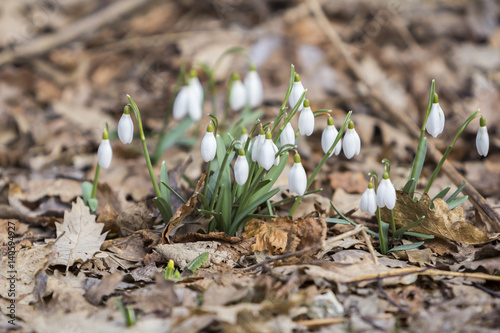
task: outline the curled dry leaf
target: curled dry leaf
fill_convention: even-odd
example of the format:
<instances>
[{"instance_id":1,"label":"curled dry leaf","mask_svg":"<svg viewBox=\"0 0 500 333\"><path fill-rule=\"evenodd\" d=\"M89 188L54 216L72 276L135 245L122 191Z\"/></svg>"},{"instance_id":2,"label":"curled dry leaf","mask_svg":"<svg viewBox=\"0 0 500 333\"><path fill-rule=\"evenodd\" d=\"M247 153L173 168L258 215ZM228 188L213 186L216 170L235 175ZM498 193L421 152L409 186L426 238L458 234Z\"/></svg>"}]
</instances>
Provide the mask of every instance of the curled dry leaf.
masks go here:
<instances>
[{"instance_id":1,"label":"curled dry leaf","mask_svg":"<svg viewBox=\"0 0 500 333\"><path fill-rule=\"evenodd\" d=\"M244 230L243 235L245 238L255 237L255 243L251 247L251 252L268 250L271 253L283 253L285 250L287 245L288 235L292 225L292 221L287 217L280 217L270 221L266 221L255 219L250 220Z\"/></svg>"},{"instance_id":2,"label":"curled dry leaf","mask_svg":"<svg viewBox=\"0 0 500 333\"><path fill-rule=\"evenodd\" d=\"M434 200L434 211L430 209L431 201L430 197L425 193L418 202L413 201L409 195L401 191L397 191L397 200L394 210L395 222L398 227L404 227L424 216L426 218L416 227L409 230L431 235L464 244L474 245L487 243L499 238L500 234L497 233L493 234L488 233L485 227L481 229L465 220L465 213L463 207L459 206L450 210L446 202L441 199ZM383 221L390 221L389 211L385 207L381 212Z\"/></svg>"},{"instance_id":3,"label":"curled dry leaf","mask_svg":"<svg viewBox=\"0 0 500 333\"><path fill-rule=\"evenodd\" d=\"M181 205L176 211L170 220L165 227L162 233L162 238L166 243L170 244L171 242L169 236L170 232L180 225L187 216L193 214L196 210L198 202L198 194L202 189L206 175L204 172L201 176L197 183L196 188L193 194L189 199L186 204Z\"/></svg>"}]
</instances>

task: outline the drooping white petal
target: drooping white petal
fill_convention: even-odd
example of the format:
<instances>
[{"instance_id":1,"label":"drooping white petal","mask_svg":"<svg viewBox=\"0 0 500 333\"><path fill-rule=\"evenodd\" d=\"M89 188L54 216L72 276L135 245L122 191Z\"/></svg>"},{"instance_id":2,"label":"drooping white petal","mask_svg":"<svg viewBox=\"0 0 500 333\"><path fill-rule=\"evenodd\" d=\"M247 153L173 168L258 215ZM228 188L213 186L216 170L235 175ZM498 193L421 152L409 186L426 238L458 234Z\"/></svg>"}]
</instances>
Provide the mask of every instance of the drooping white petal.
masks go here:
<instances>
[{"instance_id":1,"label":"drooping white petal","mask_svg":"<svg viewBox=\"0 0 500 333\"><path fill-rule=\"evenodd\" d=\"M197 101L200 106L203 104L203 100L204 96L203 88L200 81L198 77L190 77L189 81L189 85L192 90L193 94L193 98L196 98Z\"/></svg>"},{"instance_id":2,"label":"drooping white petal","mask_svg":"<svg viewBox=\"0 0 500 333\"><path fill-rule=\"evenodd\" d=\"M173 109L173 115L174 119L179 120L183 118L188 114L189 94L189 86L183 86L177 95L174 102Z\"/></svg>"},{"instance_id":3,"label":"drooping white petal","mask_svg":"<svg viewBox=\"0 0 500 333\"><path fill-rule=\"evenodd\" d=\"M265 139L265 141L262 146L259 153L258 157L258 161L261 167L262 167L266 170L269 170L273 165L275 161L275 151L273 145L273 143L271 139Z\"/></svg>"},{"instance_id":4,"label":"drooping white petal","mask_svg":"<svg viewBox=\"0 0 500 333\"><path fill-rule=\"evenodd\" d=\"M396 201L396 192L394 187L389 179L382 179L378 188L376 196L376 200L377 206L381 207L386 207L391 210L394 208Z\"/></svg>"},{"instance_id":5,"label":"drooping white petal","mask_svg":"<svg viewBox=\"0 0 500 333\"><path fill-rule=\"evenodd\" d=\"M302 95L305 90L304 86L302 85L301 81L297 81L299 82L294 82L292 86L292 89L289 96L289 103L291 108L293 109L299 100L301 95ZM298 111L301 111L303 108L303 103L301 103L298 108Z\"/></svg>"},{"instance_id":6,"label":"drooping white petal","mask_svg":"<svg viewBox=\"0 0 500 333\"><path fill-rule=\"evenodd\" d=\"M242 133L240 137L240 139L241 145L245 145L245 144L248 139L249 135L248 133Z\"/></svg>"},{"instance_id":7,"label":"drooping white petal","mask_svg":"<svg viewBox=\"0 0 500 333\"><path fill-rule=\"evenodd\" d=\"M102 140L98 148L97 154L98 156L98 163L101 168L105 169L109 168L109 167L111 163L113 154L109 139L102 139Z\"/></svg>"},{"instance_id":8,"label":"drooping white petal","mask_svg":"<svg viewBox=\"0 0 500 333\"><path fill-rule=\"evenodd\" d=\"M241 81L242 80L235 80L232 84L230 93L230 97L229 104L232 110L237 111L241 110L245 105L247 100L245 87Z\"/></svg>"},{"instance_id":9,"label":"drooping white petal","mask_svg":"<svg viewBox=\"0 0 500 333\"><path fill-rule=\"evenodd\" d=\"M189 86L188 101L188 111L190 118L194 121L199 121L202 117L202 104L200 101L197 90L194 86Z\"/></svg>"},{"instance_id":10,"label":"drooping white petal","mask_svg":"<svg viewBox=\"0 0 500 333\"><path fill-rule=\"evenodd\" d=\"M342 148L346 157L349 159L356 155L358 155L360 151L360 140L359 136L354 128L350 129L348 128L344 137Z\"/></svg>"},{"instance_id":11,"label":"drooping white petal","mask_svg":"<svg viewBox=\"0 0 500 333\"><path fill-rule=\"evenodd\" d=\"M211 132L207 131L205 134L204 138L202 140L201 147L201 151L202 157L206 163L207 162L211 161L215 158L217 147L216 140L214 136L214 133L210 131Z\"/></svg>"},{"instance_id":12,"label":"drooping white petal","mask_svg":"<svg viewBox=\"0 0 500 333\"><path fill-rule=\"evenodd\" d=\"M280 136L280 140L281 146L284 146L288 144L293 145L295 144L295 132L290 122L285 126L285 127Z\"/></svg>"},{"instance_id":13,"label":"drooping white petal","mask_svg":"<svg viewBox=\"0 0 500 333\"><path fill-rule=\"evenodd\" d=\"M239 155L235 163L234 169L235 181L240 185L244 185L246 182L248 178L249 172L249 167L248 162L245 155Z\"/></svg>"},{"instance_id":14,"label":"drooping white petal","mask_svg":"<svg viewBox=\"0 0 500 333\"><path fill-rule=\"evenodd\" d=\"M132 120L130 114L127 114L123 113L119 121L118 126L118 136L121 142L125 144L127 144L131 143L133 139L134 129L133 121Z\"/></svg>"},{"instance_id":15,"label":"drooping white petal","mask_svg":"<svg viewBox=\"0 0 500 333\"><path fill-rule=\"evenodd\" d=\"M360 205L360 210L365 212L369 212L370 214L374 214L377 208L376 197L375 191L373 187L371 188L367 188L363 194L361 198Z\"/></svg>"},{"instance_id":16,"label":"drooping white petal","mask_svg":"<svg viewBox=\"0 0 500 333\"><path fill-rule=\"evenodd\" d=\"M277 154L279 150L275 143L271 140L273 145L273 148L275 156L276 156L274 161L274 165L279 165L280 161L280 156L278 155L277 157L276 154Z\"/></svg>"},{"instance_id":17,"label":"drooping white petal","mask_svg":"<svg viewBox=\"0 0 500 333\"><path fill-rule=\"evenodd\" d=\"M314 115L310 107L304 107L302 111L300 112L299 121L299 131L301 135L309 136L313 133L314 129L315 120L314 119Z\"/></svg>"},{"instance_id":18,"label":"drooping white petal","mask_svg":"<svg viewBox=\"0 0 500 333\"><path fill-rule=\"evenodd\" d=\"M486 157L488 153L489 149L489 137L486 126L480 126L477 133L476 140L476 147L479 154L480 155Z\"/></svg>"},{"instance_id":19,"label":"drooping white petal","mask_svg":"<svg viewBox=\"0 0 500 333\"><path fill-rule=\"evenodd\" d=\"M260 153L261 148L265 141L265 134L259 134L256 139L253 140L252 148L252 161L254 162L258 160L258 157Z\"/></svg>"},{"instance_id":20,"label":"drooping white petal","mask_svg":"<svg viewBox=\"0 0 500 333\"><path fill-rule=\"evenodd\" d=\"M245 78L244 83L246 91L247 103L252 109L262 104L263 99L263 86L259 75L256 70L251 70Z\"/></svg>"},{"instance_id":21,"label":"drooping white petal","mask_svg":"<svg viewBox=\"0 0 500 333\"><path fill-rule=\"evenodd\" d=\"M305 170L300 162L298 163L294 163L290 171L288 180L289 186L290 191L302 196L305 192L307 185L307 176Z\"/></svg>"},{"instance_id":22,"label":"drooping white petal","mask_svg":"<svg viewBox=\"0 0 500 333\"><path fill-rule=\"evenodd\" d=\"M338 132L334 125L328 125L325 129L322 134L321 141L322 148L325 154L327 153L330 148L333 144L338 134ZM340 138L336 145L329 157L333 155L333 154L338 155L340 154L342 145L342 141Z\"/></svg>"},{"instance_id":23,"label":"drooping white petal","mask_svg":"<svg viewBox=\"0 0 500 333\"><path fill-rule=\"evenodd\" d=\"M443 111L439 103L433 103L427 120L426 127L427 132L435 138L443 132L445 123L445 116Z\"/></svg>"}]
</instances>

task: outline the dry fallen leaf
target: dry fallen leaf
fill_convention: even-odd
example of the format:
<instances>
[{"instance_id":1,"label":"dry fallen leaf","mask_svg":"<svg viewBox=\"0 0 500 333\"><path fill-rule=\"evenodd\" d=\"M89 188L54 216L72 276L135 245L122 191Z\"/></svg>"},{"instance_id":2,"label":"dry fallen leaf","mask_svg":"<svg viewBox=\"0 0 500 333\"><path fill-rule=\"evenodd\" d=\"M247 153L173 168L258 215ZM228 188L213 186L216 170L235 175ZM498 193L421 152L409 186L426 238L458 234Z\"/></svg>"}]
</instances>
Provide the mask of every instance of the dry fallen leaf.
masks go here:
<instances>
[{"instance_id":1,"label":"dry fallen leaf","mask_svg":"<svg viewBox=\"0 0 500 333\"><path fill-rule=\"evenodd\" d=\"M424 216L426 217L417 227L409 229L412 231L423 233L465 244L483 244L499 238L500 234L489 234L485 228L481 229L470 223L465 220L465 213L463 207L459 206L450 211L446 202L441 199L434 199L434 211L430 210L431 198L425 193L420 200L416 202L412 200L409 195L401 191L397 191L397 198L396 205L394 209L395 222L398 227L406 226ZM385 221L390 221L389 212L387 209L382 209L382 219Z\"/></svg>"},{"instance_id":2,"label":"dry fallen leaf","mask_svg":"<svg viewBox=\"0 0 500 333\"><path fill-rule=\"evenodd\" d=\"M251 252L268 250L271 253L283 253L286 248L289 230L292 226L292 221L287 217L280 217L270 221L266 221L255 219L250 220L244 230L243 237L249 238L253 237L257 238L255 243L251 248Z\"/></svg>"},{"instance_id":3,"label":"dry fallen leaf","mask_svg":"<svg viewBox=\"0 0 500 333\"><path fill-rule=\"evenodd\" d=\"M71 212L65 211L63 223L56 223L57 235L60 238L55 245L57 254L57 258L55 264L60 264L70 266L76 261L85 261L92 258L95 253L100 250L101 245L105 239L107 233L101 234L104 225L95 222L95 216L89 213L89 209L83 202L82 198L77 198L77 202L73 204Z\"/></svg>"}]
</instances>

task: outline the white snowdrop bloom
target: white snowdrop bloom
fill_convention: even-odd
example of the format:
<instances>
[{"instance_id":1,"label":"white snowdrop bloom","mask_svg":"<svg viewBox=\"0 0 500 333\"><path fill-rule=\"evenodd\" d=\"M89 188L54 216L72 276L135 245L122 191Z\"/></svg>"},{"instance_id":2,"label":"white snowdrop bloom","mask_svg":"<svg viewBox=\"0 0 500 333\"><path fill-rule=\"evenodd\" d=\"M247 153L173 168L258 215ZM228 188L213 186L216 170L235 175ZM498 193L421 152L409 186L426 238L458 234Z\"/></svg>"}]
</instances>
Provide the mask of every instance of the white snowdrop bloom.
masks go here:
<instances>
[{"instance_id":1,"label":"white snowdrop bloom","mask_svg":"<svg viewBox=\"0 0 500 333\"><path fill-rule=\"evenodd\" d=\"M195 70L191 70L190 74L189 85L192 91L192 98L196 99L196 100L200 106L200 108L203 103L204 94L203 89L203 88Z\"/></svg>"},{"instance_id":2,"label":"white snowdrop bloom","mask_svg":"<svg viewBox=\"0 0 500 333\"><path fill-rule=\"evenodd\" d=\"M252 146L252 161L254 162L258 160L258 157L260 153L260 151L265 140L265 136L266 136L263 128L261 128L258 136L254 140Z\"/></svg>"},{"instance_id":3,"label":"white snowdrop bloom","mask_svg":"<svg viewBox=\"0 0 500 333\"><path fill-rule=\"evenodd\" d=\"M203 112L202 111L202 102L200 102L195 86L189 86L188 101L188 105L187 105L190 118L194 121L199 121L202 117Z\"/></svg>"},{"instance_id":4,"label":"white snowdrop bloom","mask_svg":"<svg viewBox=\"0 0 500 333\"><path fill-rule=\"evenodd\" d=\"M249 136L247 130L244 128L243 127L242 133L240 137L240 141L242 146L246 144L246 140L247 141Z\"/></svg>"},{"instance_id":5,"label":"white snowdrop bloom","mask_svg":"<svg viewBox=\"0 0 500 333\"><path fill-rule=\"evenodd\" d=\"M376 199L377 206L381 208L386 207L391 210L394 208L396 201L396 192L387 172L385 172L377 190Z\"/></svg>"},{"instance_id":6,"label":"white snowdrop bloom","mask_svg":"<svg viewBox=\"0 0 500 333\"><path fill-rule=\"evenodd\" d=\"M328 120L328 124L322 134L321 141L322 148L325 154L327 153L335 141L336 138L338 134L338 132L333 123L333 118L329 116ZM342 140L340 138L339 140L329 156L330 158L335 152L335 155L339 155L341 151L342 144Z\"/></svg>"},{"instance_id":7,"label":"white snowdrop bloom","mask_svg":"<svg viewBox=\"0 0 500 333\"><path fill-rule=\"evenodd\" d=\"M295 193L301 196L305 193L307 185L307 176L305 170L302 165L300 156L297 152L294 157L294 164L291 169L289 175L288 179L289 187L290 191Z\"/></svg>"},{"instance_id":8,"label":"white snowdrop bloom","mask_svg":"<svg viewBox=\"0 0 500 333\"><path fill-rule=\"evenodd\" d=\"M230 93L229 96L229 104L231 109L235 111L240 111L246 104L246 90L241 80L237 79L232 82Z\"/></svg>"},{"instance_id":9,"label":"white snowdrop bloom","mask_svg":"<svg viewBox=\"0 0 500 333\"><path fill-rule=\"evenodd\" d=\"M118 136L121 142L125 144L127 144L131 143L133 139L134 129L134 125L132 119L130 115L130 106L126 105L124 109L124 112L121 117L118 124Z\"/></svg>"},{"instance_id":10,"label":"white snowdrop bloom","mask_svg":"<svg viewBox=\"0 0 500 333\"><path fill-rule=\"evenodd\" d=\"M360 210L368 213L373 214L376 212L377 206L376 199L376 195L373 184L370 182L368 185L368 187L363 194L361 198L360 205Z\"/></svg>"},{"instance_id":11,"label":"white snowdrop bloom","mask_svg":"<svg viewBox=\"0 0 500 333\"><path fill-rule=\"evenodd\" d=\"M349 122L348 128L344 137L342 148L346 157L349 159L356 155L360 154L360 146L361 142L359 136L355 130L354 125L352 121Z\"/></svg>"},{"instance_id":12,"label":"white snowdrop bloom","mask_svg":"<svg viewBox=\"0 0 500 333\"><path fill-rule=\"evenodd\" d=\"M299 131L301 135L309 136L313 133L314 129L315 122L314 115L310 107L309 100L306 99L303 104L304 107L300 113L299 120Z\"/></svg>"},{"instance_id":13,"label":"white snowdrop bloom","mask_svg":"<svg viewBox=\"0 0 500 333\"><path fill-rule=\"evenodd\" d=\"M111 163L113 154L109 139L108 138L108 131L106 128L103 133L102 139L97 152L98 159L98 163L101 168L105 169L109 168L109 167Z\"/></svg>"},{"instance_id":14,"label":"white snowdrop bloom","mask_svg":"<svg viewBox=\"0 0 500 333\"><path fill-rule=\"evenodd\" d=\"M256 70L255 66L252 65L249 72L245 78L244 83L246 91L247 103L252 109L262 104L263 99L263 86L259 75Z\"/></svg>"},{"instance_id":15,"label":"white snowdrop bloom","mask_svg":"<svg viewBox=\"0 0 500 333\"><path fill-rule=\"evenodd\" d=\"M239 149L239 154L235 163L234 167L234 171L235 181L236 181L238 185L244 185L246 182L248 178L249 172L249 167L248 162L243 149Z\"/></svg>"},{"instance_id":16,"label":"white snowdrop bloom","mask_svg":"<svg viewBox=\"0 0 500 333\"><path fill-rule=\"evenodd\" d=\"M212 161L215 157L217 148L216 139L214 135L214 129L212 124L208 124L207 130L201 144L201 151L202 157L206 163L207 162Z\"/></svg>"},{"instance_id":17,"label":"white snowdrop bloom","mask_svg":"<svg viewBox=\"0 0 500 333\"><path fill-rule=\"evenodd\" d=\"M443 111L441 107L438 102L438 96L439 95L435 94L433 103L432 103L430 112L427 120L426 127L427 132L435 138L443 132L445 124L445 116Z\"/></svg>"},{"instance_id":18,"label":"white snowdrop bloom","mask_svg":"<svg viewBox=\"0 0 500 333\"><path fill-rule=\"evenodd\" d=\"M298 102L302 94L304 93L305 89L300 80L300 76L296 72L294 81L289 97L289 103L291 108L293 109ZM298 111L301 111L303 108L303 104L299 104Z\"/></svg>"},{"instance_id":19,"label":"white snowdrop bloom","mask_svg":"<svg viewBox=\"0 0 500 333\"><path fill-rule=\"evenodd\" d=\"M288 144L290 145L294 145L295 143L295 132L290 122L288 122L282 132L280 136L280 140L281 146L284 146Z\"/></svg>"},{"instance_id":20,"label":"white snowdrop bloom","mask_svg":"<svg viewBox=\"0 0 500 333\"><path fill-rule=\"evenodd\" d=\"M271 136L271 133L268 131L266 134L264 143L263 143L258 156L258 162L260 166L267 170L268 170L272 167L275 162L275 155L276 153Z\"/></svg>"},{"instance_id":21,"label":"white snowdrop bloom","mask_svg":"<svg viewBox=\"0 0 500 333\"><path fill-rule=\"evenodd\" d=\"M487 130L485 119L485 118L481 116L480 121L480 126L477 133L476 140L476 147L479 154L480 155L486 157L488 153L489 149L489 136Z\"/></svg>"},{"instance_id":22,"label":"white snowdrop bloom","mask_svg":"<svg viewBox=\"0 0 500 333\"><path fill-rule=\"evenodd\" d=\"M179 120L185 117L188 113L189 98L190 92L190 88L188 85L184 85L178 93L175 99L173 107L173 115L174 119Z\"/></svg>"},{"instance_id":23,"label":"white snowdrop bloom","mask_svg":"<svg viewBox=\"0 0 500 333\"><path fill-rule=\"evenodd\" d=\"M279 165L280 161L280 156L278 155L277 157L277 154L279 150L275 143L274 143L272 139L271 141L273 145L273 148L275 156L274 164L275 166Z\"/></svg>"}]
</instances>

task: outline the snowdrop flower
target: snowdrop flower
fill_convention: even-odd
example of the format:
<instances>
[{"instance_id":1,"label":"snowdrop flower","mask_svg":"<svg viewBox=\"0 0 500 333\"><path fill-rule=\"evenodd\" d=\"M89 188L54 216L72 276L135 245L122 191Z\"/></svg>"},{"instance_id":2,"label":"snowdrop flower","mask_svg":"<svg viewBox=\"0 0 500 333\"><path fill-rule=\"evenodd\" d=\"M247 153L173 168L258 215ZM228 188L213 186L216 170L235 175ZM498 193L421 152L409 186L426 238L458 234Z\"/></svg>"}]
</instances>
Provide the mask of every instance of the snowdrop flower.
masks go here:
<instances>
[{"instance_id":1,"label":"snowdrop flower","mask_svg":"<svg viewBox=\"0 0 500 333\"><path fill-rule=\"evenodd\" d=\"M307 186L307 176L305 171L302 165L300 156L297 152L294 157L294 164L291 169L289 175L288 179L289 187L290 191L296 193L301 196L304 194Z\"/></svg>"},{"instance_id":2,"label":"snowdrop flower","mask_svg":"<svg viewBox=\"0 0 500 333\"><path fill-rule=\"evenodd\" d=\"M132 142L134 131L134 127L132 119L130 115L130 109L131 109L130 105L126 105L123 112L118 124L118 136L121 142L125 144L128 144Z\"/></svg>"},{"instance_id":3,"label":"snowdrop flower","mask_svg":"<svg viewBox=\"0 0 500 333\"><path fill-rule=\"evenodd\" d=\"M486 157L488 153L489 149L489 137L486 126L485 118L481 116L480 119L480 126L477 133L476 140L476 147L479 154L480 155Z\"/></svg>"},{"instance_id":4,"label":"snowdrop flower","mask_svg":"<svg viewBox=\"0 0 500 333\"><path fill-rule=\"evenodd\" d=\"M335 141L336 138L338 134L338 132L333 123L333 118L330 116L328 119L328 124L322 134L321 141L322 148L325 154L327 154L329 150ZM335 152L335 155L339 155L341 151L342 140L340 138L339 140L329 156L329 157L333 155Z\"/></svg>"},{"instance_id":5,"label":"snowdrop flower","mask_svg":"<svg viewBox=\"0 0 500 333\"><path fill-rule=\"evenodd\" d=\"M109 139L108 138L108 132L107 125L106 123L106 127L103 133L101 142L98 148L97 154L98 158L98 163L101 168L105 169L109 168L110 165L112 160L112 156L113 154Z\"/></svg>"},{"instance_id":6,"label":"snowdrop flower","mask_svg":"<svg viewBox=\"0 0 500 333\"><path fill-rule=\"evenodd\" d=\"M204 160L206 162L212 161L215 157L217 148L216 140L214 134L214 129L212 123L210 123L207 128L207 130L201 144L201 153Z\"/></svg>"},{"instance_id":7,"label":"snowdrop flower","mask_svg":"<svg viewBox=\"0 0 500 333\"><path fill-rule=\"evenodd\" d=\"M265 140L260 149L260 151L258 157L258 162L260 166L267 170L268 170L272 167L276 160L275 155L277 151L277 149L274 144L272 140L271 133L272 132L268 131L265 136Z\"/></svg>"},{"instance_id":8,"label":"snowdrop flower","mask_svg":"<svg viewBox=\"0 0 500 333\"><path fill-rule=\"evenodd\" d=\"M188 107L190 95L190 86L186 84L186 85L181 88L176 97L173 106L173 115L174 119L179 120L185 117L188 113Z\"/></svg>"},{"instance_id":9,"label":"snowdrop flower","mask_svg":"<svg viewBox=\"0 0 500 333\"><path fill-rule=\"evenodd\" d=\"M235 163L234 168L234 172L235 180L240 186L245 184L248 178L249 172L249 167L248 162L243 149L239 149L239 154Z\"/></svg>"},{"instance_id":10,"label":"snowdrop flower","mask_svg":"<svg viewBox=\"0 0 500 333\"><path fill-rule=\"evenodd\" d=\"M245 145L245 144L248 139L249 135L248 136L248 132L244 127L242 130L242 133L240 137L240 141L242 146Z\"/></svg>"},{"instance_id":11,"label":"snowdrop flower","mask_svg":"<svg viewBox=\"0 0 500 333\"><path fill-rule=\"evenodd\" d=\"M240 111L245 105L247 100L245 87L239 77L235 72L233 75L233 81L231 85L229 96L229 104L232 110L236 111Z\"/></svg>"},{"instance_id":12,"label":"snowdrop flower","mask_svg":"<svg viewBox=\"0 0 500 333\"><path fill-rule=\"evenodd\" d=\"M445 116L443 111L441 107L438 102L438 96L436 93L434 96L434 101L432 104L430 112L427 120L426 127L427 132L435 138L443 132L445 124Z\"/></svg>"},{"instance_id":13,"label":"snowdrop flower","mask_svg":"<svg viewBox=\"0 0 500 333\"><path fill-rule=\"evenodd\" d=\"M300 111L299 122L299 131L301 135L309 136L313 133L314 129L314 115L310 107L310 105L309 100L306 99L303 104L303 108L301 112Z\"/></svg>"},{"instance_id":14,"label":"snowdrop flower","mask_svg":"<svg viewBox=\"0 0 500 333\"><path fill-rule=\"evenodd\" d=\"M252 147L252 161L254 162L258 160L258 158L261 149L266 137L264 129L261 126L260 130L259 135L254 139Z\"/></svg>"},{"instance_id":15,"label":"snowdrop flower","mask_svg":"<svg viewBox=\"0 0 500 333\"><path fill-rule=\"evenodd\" d=\"M190 72L189 87L191 88L192 94L192 98L195 99L200 106L200 108L203 103L204 94L202 86L195 70L191 70Z\"/></svg>"},{"instance_id":16,"label":"snowdrop flower","mask_svg":"<svg viewBox=\"0 0 500 333\"><path fill-rule=\"evenodd\" d=\"M281 146L284 146L288 144L290 145L294 145L295 143L295 132L290 122L288 122L282 132L280 136L280 140Z\"/></svg>"},{"instance_id":17,"label":"snowdrop flower","mask_svg":"<svg viewBox=\"0 0 500 333\"><path fill-rule=\"evenodd\" d=\"M381 208L386 207L390 210L394 208L396 201L396 192L394 186L389 178L389 174L390 173L386 172L383 174L383 178L379 184L376 196L376 200L377 206Z\"/></svg>"},{"instance_id":18,"label":"snowdrop flower","mask_svg":"<svg viewBox=\"0 0 500 333\"><path fill-rule=\"evenodd\" d=\"M249 72L245 78L244 83L246 91L247 103L251 108L255 108L261 104L263 100L263 86L261 80L257 71L254 65L251 65Z\"/></svg>"},{"instance_id":19,"label":"snowdrop flower","mask_svg":"<svg viewBox=\"0 0 500 333\"><path fill-rule=\"evenodd\" d=\"M346 157L349 159L353 157L354 155L358 155L360 151L360 140L359 136L355 130L354 127L354 122L350 121L344 137L342 148Z\"/></svg>"},{"instance_id":20,"label":"snowdrop flower","mask_svg":"<svg viewBox=\"0 0 500 333\"><path fill-rule=\"evenodd\" d=\"M374 187L372 181L368 184L368 187L363 194L361 198L360 205L360 210L364 212L369 212L367 213L373 214L376 212L377 206L376 199L376 195Z\"/></svg>"},{"instance_id":21,"label":"snowdrop flower","mask_svg":"<svg viewBox=\"0 0 500 333\"><path fill-rule=\"evenodd\" d=\"M202 97L199 96L198 93L197 89L195 85L191 86L190 84L189 89L187 109L188 107L188 113L190 117L193 121L199 121L202 117Z\"/></svg>"},{"instance_id":22,"label":"snowdrop flower","mask_svg":"<svg viewBox=\"0 0 500 333\"><path fill-rule=\"evenodd\" d=\"M298 102L302 94L304 93L305 89L300 80L300 76L296 72L294 81L289 97L289 103L291 108L293 109ZM300 104L298 108L298 111L302 111L304 105Z\"/></svg>"}]
</instances>

